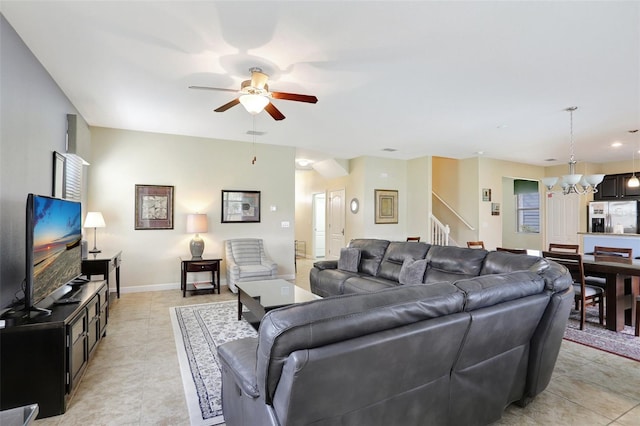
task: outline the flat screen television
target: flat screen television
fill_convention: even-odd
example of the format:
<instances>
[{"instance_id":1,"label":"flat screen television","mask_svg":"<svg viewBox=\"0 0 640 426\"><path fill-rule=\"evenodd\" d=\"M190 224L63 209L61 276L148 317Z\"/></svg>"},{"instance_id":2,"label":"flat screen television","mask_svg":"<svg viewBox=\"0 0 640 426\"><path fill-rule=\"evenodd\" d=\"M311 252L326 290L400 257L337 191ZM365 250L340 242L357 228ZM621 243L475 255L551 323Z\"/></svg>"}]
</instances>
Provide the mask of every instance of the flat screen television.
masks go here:
<instances>
[{"instance_id":1,"label":"flat screen television","mask_svg":"<svg viewBox=\"0 0 640 426\"><path fill-rule=\"evenodd\" d=\"M81 225L81 202L72 201L44 196L29 194L27 199L26 214L26 265L25 310L30 311L38 310L35 305L65 284L81 275L82 258L81 249L82 230Z\"/></svg>"}]
</instances>

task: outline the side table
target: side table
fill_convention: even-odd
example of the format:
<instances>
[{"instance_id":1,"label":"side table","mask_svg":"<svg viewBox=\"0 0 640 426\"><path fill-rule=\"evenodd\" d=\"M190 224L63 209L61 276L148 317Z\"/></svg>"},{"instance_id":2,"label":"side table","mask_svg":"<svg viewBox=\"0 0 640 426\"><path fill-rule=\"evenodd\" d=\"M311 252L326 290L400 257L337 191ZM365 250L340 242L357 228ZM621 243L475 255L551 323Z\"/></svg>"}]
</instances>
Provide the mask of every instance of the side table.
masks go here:
<instances>
[{"instance_id":1,"label":"side table","mask_svg":"<svg viewBox=\"0 0 640 426\"><path fill-rule=\"evenodd\" d=\"M219 295L220 293L220 263L222 259L218 258L209 258L205 257L199 258L185 257L181 257L181 289L184 297L186 296L187 286L187 274L190 272L211 272L211 282L202 284L203 283L194 284L196 290L212 288L215 294L216 288Z\"/></svg>"},{"instance_id":2,"label":"side table","mask_svg":"<svg viewBox=\"0 0 640 426\"><path fill-rule=\"evenodd\" d=\"M116 288L117 298L120 298L120 277L121 251L114 253L89 253L87 257L82 259L82 263L81 272L90 280L92 275L103 275L109 288L109 280L110 271L115 270Z\"/></svg>"}]
</instances>

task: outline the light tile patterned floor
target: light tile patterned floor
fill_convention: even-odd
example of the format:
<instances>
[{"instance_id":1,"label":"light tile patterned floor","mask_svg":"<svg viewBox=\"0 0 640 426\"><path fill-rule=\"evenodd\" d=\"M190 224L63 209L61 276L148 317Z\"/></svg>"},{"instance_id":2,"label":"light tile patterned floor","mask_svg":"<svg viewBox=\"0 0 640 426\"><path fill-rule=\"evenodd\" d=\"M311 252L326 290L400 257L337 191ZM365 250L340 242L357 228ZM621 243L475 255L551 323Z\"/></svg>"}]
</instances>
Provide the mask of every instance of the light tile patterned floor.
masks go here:
<instances>
[{"instance_id":1,"label":"light tile patterned floor","mask_svg":"<svg viewBox=\"0 0 640 426\"><path fill-rule=\"evenodd\" d=\"M188 414L178 364L168 307L236 299L234 295L224 286L221 295L199 294L183 298L179 290L141 293L125 293L112 304L107 336L99 346L87 369L68 410L64 415L36 421L37 426L60 425L189 425ZM564 341L552 380L548 388L524 409L514 406L508 407L498 425L640 425L640 363L569 342ZM309 270L313 261L298 259L296 284L309 290Z\"/></svg>"}]
</instances>

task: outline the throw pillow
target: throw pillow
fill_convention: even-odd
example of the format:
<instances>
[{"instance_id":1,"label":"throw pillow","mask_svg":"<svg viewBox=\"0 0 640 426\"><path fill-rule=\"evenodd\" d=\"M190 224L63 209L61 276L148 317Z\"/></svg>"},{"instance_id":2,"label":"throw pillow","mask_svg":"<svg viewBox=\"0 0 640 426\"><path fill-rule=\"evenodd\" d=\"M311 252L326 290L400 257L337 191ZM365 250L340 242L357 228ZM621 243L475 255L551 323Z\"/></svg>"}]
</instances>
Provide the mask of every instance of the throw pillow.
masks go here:
<instances>
[{"instance_id":1,"label":"throw pillow","mask_svg":"<svg viewBox=\"0 0 640 426\"><path fill-rule=\"evenodd\" d=\"M351 248L347 247L341 249L340 256L338 262L338 269L347 271L352 272L358 272L358 268L360 261L361 253L360 249L356 248Z\"/></svg>"},{"instance_id":2,"label":"throw pillow","mask_svg":"<svg viewBox=\"0 0 640 426\"><path fill-rule=\"evenodd\" d=\"M405 259L401 268L398 279L400 284L421 284L423 280L427 264L427 260L425 259L416 260L412 259Z\"/></svg>"}]
</instances>

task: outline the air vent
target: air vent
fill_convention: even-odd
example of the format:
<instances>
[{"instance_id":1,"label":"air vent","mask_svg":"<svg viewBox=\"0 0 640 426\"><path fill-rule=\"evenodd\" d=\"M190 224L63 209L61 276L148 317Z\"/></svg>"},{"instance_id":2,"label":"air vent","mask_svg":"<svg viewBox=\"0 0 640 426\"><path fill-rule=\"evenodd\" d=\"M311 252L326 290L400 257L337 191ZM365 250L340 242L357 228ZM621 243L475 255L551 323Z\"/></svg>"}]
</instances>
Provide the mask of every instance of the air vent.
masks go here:
<instances>
[{"instance_id":1,"label":"air vent","mask_svg":"<svg viewBox=\"0 0 640 426\"><path fill-rule=\"evenodd\" d=\"M257 136L261 136L266 134L266 132L260 131L248 130L245 134Z\"/></svg>"},{"instance_id":2,"label":"air vent","mask_svg":"<svg viewBox=\"0 0 640 426\"><path fill-rule=\"evenodd\" d=\"M382 149L382 151L389 152L396 152L397 150L398 149L390 148L386 148Z\"/></svg>"}]
</instances>

